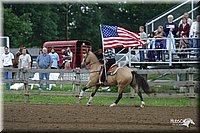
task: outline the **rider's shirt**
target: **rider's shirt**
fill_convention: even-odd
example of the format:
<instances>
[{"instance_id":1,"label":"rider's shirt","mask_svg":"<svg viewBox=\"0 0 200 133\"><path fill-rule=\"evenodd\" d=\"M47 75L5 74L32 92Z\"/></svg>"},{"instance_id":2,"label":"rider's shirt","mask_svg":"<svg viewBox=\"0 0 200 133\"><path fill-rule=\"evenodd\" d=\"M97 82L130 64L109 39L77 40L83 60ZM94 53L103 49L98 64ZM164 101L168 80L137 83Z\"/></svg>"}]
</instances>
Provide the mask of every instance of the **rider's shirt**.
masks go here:
<instances>
[{"instance_id":1,"label":"rider's shirt","mask_svg":"<svg viewBox=\"0 0 200 133\"><path fill-rule=\"evenodd\" d=\"M106 59L111 59L115 58L115 49L113 48L109 48L111 49L107 49L106 48L105 53L104 55Z\"/></svg>"}]
</instances>

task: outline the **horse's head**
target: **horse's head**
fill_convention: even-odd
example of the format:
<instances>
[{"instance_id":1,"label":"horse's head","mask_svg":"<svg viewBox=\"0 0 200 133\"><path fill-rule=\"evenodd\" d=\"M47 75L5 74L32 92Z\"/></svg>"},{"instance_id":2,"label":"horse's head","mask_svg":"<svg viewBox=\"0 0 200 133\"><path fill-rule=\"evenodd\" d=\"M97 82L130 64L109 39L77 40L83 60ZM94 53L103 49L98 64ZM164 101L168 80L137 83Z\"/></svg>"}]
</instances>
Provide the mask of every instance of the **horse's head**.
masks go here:
<instances>
[{"instance_id":1,"label":"horse's head","mask_svg":"<svg viewBox=\"0 0 200 133\"><path fill-rule=\"evenodd\" d=\"M99 65L100 64L99 60L102 58L98 56L97 58L97 54L96 56L93 52L90 51L87 51L84 55L84 57L82 63L81 64L83 69L86 65L91 65L89 66L96 64L94 65ZM97 53L96 51L95 53Z\"/></svg>"},{"instance_id":2,"label":"horse's head","mask_svg":"<svg viewBox=\"0 0 200 133\"><path fill-rule=\"evenodd\" d=\"M83 60L81 64L82 68L85 68L86 66L86 65L90 64L90 51L87 51L83 56Z\"/></svg>"}]
</instances>

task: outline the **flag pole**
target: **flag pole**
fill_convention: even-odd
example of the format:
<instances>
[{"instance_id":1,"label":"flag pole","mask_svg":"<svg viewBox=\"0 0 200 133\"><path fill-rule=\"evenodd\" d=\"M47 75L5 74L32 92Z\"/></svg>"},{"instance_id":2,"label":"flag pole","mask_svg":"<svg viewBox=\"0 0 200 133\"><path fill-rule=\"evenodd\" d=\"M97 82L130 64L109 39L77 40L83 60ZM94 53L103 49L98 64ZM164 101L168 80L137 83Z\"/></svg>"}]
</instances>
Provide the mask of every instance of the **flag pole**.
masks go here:
<instances>
[{"instance_id":1,"label":"flag pole","mask_svg":"<svg viewBox=\"0 0 200 133\"><path fill-rule=\"evenodd\" d=\"M104 45L103 38L102 29L102 25L100 23L100 27L101 37L102 42L103 54L103 62L104 62L103 66L105 69L104 68L105 74L105 78L107 81L107 77L106 66L106 62L104 54Z\"/></svg>"}]
</instances>

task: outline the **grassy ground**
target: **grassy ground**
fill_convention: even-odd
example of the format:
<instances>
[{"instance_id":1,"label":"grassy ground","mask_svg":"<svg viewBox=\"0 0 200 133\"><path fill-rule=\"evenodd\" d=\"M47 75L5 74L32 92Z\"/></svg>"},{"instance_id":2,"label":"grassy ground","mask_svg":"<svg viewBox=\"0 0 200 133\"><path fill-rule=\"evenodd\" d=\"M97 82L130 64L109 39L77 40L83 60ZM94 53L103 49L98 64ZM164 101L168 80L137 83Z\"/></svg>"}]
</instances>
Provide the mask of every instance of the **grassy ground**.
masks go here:
<instances>
[{"instance_id":1,"label":"grassy ground","mask_svg":"<svg viewBox=\"0 0 200 133\"><path fill-rule=\"evenodd\" d=\"M198 99L180 98L146 98L144 99L147 106L196 106L194 107L198 106ZM29 101L30 103L34 103L53 104L77 104L77 98L73 96L47 96L35 95L31 95ZM93 101L93 104L98 105L109 105L115 101L116 99L116 97L95 97ZM8 94L4 94L3 97L3 102L24 102L24 95L16 95ZM140 99L137 97L133 99L123 97L119 103L119 105L130 105L139 106L140 104ZM80 105L81 104L84 105L86 104L89 97L84 97L81 101Z\"/></svg>"},{"instance_id":2,"label":"grassy ground","mask_svg":"<svg viewBox=\"0 0 200 133\"><path fill-rule=\"evenodd\" d=\"M145 102L147 106L198 106L198 100L196 99L182 98L145 98ZM76 104L77 102L77 98L72 96L47 96L35 95L31 95L29 101L30 99L30 103L41 103L60 104ZM98 105L109 105L115 101L117 97L108 97L110 98L104 97L95 97L93 101L93 104ZM5 102L24 102L24 95L20 95L4 94L2 100ZM136 106L140 105L140 99L137 97L133 99L127 98L122 98L120 102L118 103L121 105L136 105ZM58 86L52 88L54 92L55 91L58 91L73 92L73 85L56 85ZM177 90L177 88L171 85L172 86L156 86L152 87L154 93L155 92L163 92L169 90ZM154 79L160 75L152 74L152 75L148 75L148 79ZM85 105L87 103L88 97L84 97L82 101L81 100L81 104ZM166 79L170 78L171 79L176 79L176 75L168 75L168 78L164 77L161 79ZM117 92L117 87L113 87L110 92ZM124 91L125 93L130 92L130 87L127 87ZM34 86L33 90L35 91L38 90L38 86ZM99 92L103 91L101 88L98 90ZM3 85L2 88L5 89L5 85ZM91 89L87 90L91 92ZM80 87L83 88L83 86Z\"/></svg>"}]
</instances>

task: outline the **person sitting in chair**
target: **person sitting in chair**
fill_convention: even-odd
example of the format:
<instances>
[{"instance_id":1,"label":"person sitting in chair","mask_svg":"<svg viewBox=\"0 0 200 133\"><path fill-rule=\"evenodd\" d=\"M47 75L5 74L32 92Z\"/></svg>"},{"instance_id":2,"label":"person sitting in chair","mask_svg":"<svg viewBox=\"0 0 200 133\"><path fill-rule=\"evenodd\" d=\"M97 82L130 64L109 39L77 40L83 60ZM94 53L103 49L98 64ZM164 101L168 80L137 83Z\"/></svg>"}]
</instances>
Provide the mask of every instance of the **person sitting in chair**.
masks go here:
<instances>
[{"instance_id":1,"label":"person sitting in chair","mask_svg":"<svg viewBox=\"0 0 200 133\"><path fill-rule=\"evenodd\" d=\"M103 70L101 78L100 84L104 84L104 83L106 80L107 72L112 65L116 63L115 56L115 49L113 48L108 48L110 49L105 49L104 54L106 62L105 66L106 68L103 67Z\"/></svg>"}]
</instances>

